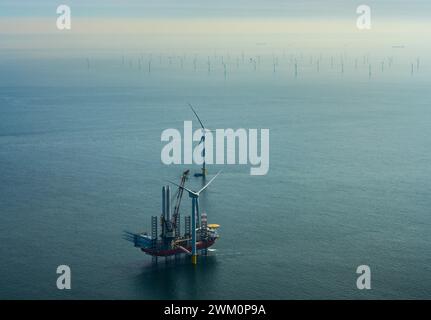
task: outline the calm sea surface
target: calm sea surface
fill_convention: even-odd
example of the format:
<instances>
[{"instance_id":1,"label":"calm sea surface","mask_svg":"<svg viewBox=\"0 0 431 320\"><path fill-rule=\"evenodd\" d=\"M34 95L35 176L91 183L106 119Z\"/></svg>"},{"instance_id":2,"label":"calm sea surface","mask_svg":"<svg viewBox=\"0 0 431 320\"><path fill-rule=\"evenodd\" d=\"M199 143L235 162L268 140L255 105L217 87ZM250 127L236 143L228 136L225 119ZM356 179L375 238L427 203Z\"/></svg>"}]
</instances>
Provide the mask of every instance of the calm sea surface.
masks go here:
<instances>
[{"instance_id":1,"label":"calm sea surface","mask_svg":"<svg viewBox=\"0 0 431 320\"><path fill-rule=\"evenodd\" d=\"M374 61L371 79L361 56L355 69L355 57L346 57L342 68L338 58L331 69L329 55L323 55L318 73L316 62L298 56L298 76L294 75L294 62L280 55L275 72L272 57L266 55L256 67L246 58L229 57L225 76L220 56L211 56L214 68L208 74L205 56L200 56L195 71L192 56L185 57L181 68L180 57L153 57L150 73L146 55L139 70L137 57L127 57L123 65L121 56L90 58L89 69L85 57L57 59L3 57L0 67L0 298L203 299L302 299L431 298L431 109L430 70L425 61L411 75L410 64L395 58L391 67ZM167 166L160 163L161 133L166 128L182 129L184 120L195 120L188 107L191 102L209 128L270 128L270 168L267 176L250 176L248 165L209 166L210 175L223 168L223 172L201 198L201 205L208 214L209 222L220 224L221 236L210 255L194 268L187 259L154 262L120 237L123 230L150 231L150 216L160 214L162 186L167 179L178 180L183 169L199 170L198 166ZM63 263L72 268L72 291L61 291L56 288L56 267ZM363 264L369 265L372 272L372 291L356 290L356 267ZM187 184L195 189L202 184L201 179L191 177ZM185 196L181 213L190 214L190 200Z\"/></svg>"}]
</instances>

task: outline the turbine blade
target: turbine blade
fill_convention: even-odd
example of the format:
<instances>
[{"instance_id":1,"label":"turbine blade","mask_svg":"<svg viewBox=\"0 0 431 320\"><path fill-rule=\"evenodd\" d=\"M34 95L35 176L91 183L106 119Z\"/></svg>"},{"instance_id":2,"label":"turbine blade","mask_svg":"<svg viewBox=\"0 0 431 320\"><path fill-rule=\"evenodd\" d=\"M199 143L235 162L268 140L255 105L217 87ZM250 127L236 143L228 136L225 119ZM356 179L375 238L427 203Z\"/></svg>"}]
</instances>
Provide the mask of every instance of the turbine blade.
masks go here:
<instances>
[{"instance_id":1,"label":"turbine blade","mask_svg":"<svg viewBox=\"0 0 431 320\"><path fill-rule=\"evenodd\" d=\"M221 169L205 186L195 193L198 195L208 187L212 182L222 171Z\"/></svg>"},{"instance_id":2,"label":"turbine blade","mask_svg":"<svg viewBox=\"0 0 431 320\"><path fill-rule=\"evenodd\" d=\"M191 109L195 115L199 122L203 130L204 129L205 131L205 128L202 122L199 117L190 103L189 104L189 105Z\"/></svg>"},{"instance_id":3,"label":"turbine blade","mask_svg":"<svg viewBox=\"0 0 431 320\"><path fill-rule=\"evenodd\" d=\"M202 143L203 141L204 143L205 138L206 137L202 136L198 144L198 145Z\"/></svg>"},{"instance_id":4,"label":"turbine blade","mask_svg":"<svg viewBox=\"0 0 431 320\"><path fill-rule=\"evenodd\" d=\"M198 195L198 193L194 191L180 185L176 183L169 180L165 180L172 184L178 186L180 188L181 188L194 195Z\"/></svg>"}]
</instances>

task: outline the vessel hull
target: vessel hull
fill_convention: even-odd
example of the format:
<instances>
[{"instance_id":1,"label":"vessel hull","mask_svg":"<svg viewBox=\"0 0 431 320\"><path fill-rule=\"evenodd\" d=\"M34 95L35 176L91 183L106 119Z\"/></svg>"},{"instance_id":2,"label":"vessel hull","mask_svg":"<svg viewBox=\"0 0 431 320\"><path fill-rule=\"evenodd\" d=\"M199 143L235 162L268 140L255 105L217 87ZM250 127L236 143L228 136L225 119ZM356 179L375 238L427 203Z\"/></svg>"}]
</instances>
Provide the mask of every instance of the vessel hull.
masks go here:
<instances>
[{"instance_id":1,"label":"vessel hull","mask_svg":"<svg viewBox=\"0 0 431 320\"><path fill-rule=\"evenodd\" d=\"M164 249L160 250L151 248L141 248L142 251L150 255L155 256L169 256L179 254L185 254L185 253L182 249L178 248L174 249ZM215 240L211 240L207 241L200 241L196 243L196 246L197 250L200 250L208 248L212 246L215 242ZM191 246L187 246L186 249L191 252Z\"/></svg>"}]
</instances>

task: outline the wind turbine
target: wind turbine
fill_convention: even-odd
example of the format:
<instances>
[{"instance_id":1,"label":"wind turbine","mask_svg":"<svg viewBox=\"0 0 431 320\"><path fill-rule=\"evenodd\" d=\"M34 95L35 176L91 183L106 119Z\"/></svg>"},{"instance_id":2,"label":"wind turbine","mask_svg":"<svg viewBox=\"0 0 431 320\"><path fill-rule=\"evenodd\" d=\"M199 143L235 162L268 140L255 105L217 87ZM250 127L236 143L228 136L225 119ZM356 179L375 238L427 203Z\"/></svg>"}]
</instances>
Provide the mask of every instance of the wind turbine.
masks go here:
<instances>
[{"instance_id":1,"label":"wind turbine","mask_svg":"<svg viewBox=\"0 0 431 320\"><path fill-rule=\"evenodd\" d=\"M192 236L192 242L191 246L192 252L192 264L196 265L197 263L196 234L196 219L199 214L199 196L212 182L221 172L221 169L207 184L198 191L194 191L178 184L174 182L170 181L169 182L188 192L189 193L189 197L192 198L192 216L191 214L192 220L192 224L191 228Z\"/></svg>"},{"instance_id":2,"label":"wind turbine","mask_svg":"<svg viewBox=\"0 0 431 320\"><path fill-rule=\"evenodd\" d=\"M199 176L205 177L207 173L205 159L205 138L206 132L210 132L212 131L206 128L205 127L194 109L190 103L188 104L195 115L201 126L202 130L202 136L200 140L198 145L202 143L203 143L202 157L203 157L202 173L195 173L194 176L197 177L201 177Z\"/></svg>"}]
</instances>

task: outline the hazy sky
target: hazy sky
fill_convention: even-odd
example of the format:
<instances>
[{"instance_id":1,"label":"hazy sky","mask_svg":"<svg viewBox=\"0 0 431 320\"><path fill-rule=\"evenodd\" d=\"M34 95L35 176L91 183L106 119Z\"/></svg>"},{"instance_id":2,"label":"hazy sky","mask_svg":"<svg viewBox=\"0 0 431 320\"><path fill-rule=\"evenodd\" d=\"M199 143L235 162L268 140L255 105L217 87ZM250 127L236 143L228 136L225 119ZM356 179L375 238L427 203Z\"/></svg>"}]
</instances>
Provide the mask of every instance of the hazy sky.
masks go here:
<instances>
[{"instance_id":1,"label":"hazy sky","mask_svg":"<svg viewBox=\"0 0 431 320\"><path fill-rule=\"evenodd\" d=\"M226 35L238 37L235 41L230 40L229 47L236 43L242 43L245 35L253 36L249 43L264 42L273 45L277 42L297 42L308 41L312 46L336 45L337 40L341 45L355 41L361 46L369 46L405 43L428 44L431 30L431 0L302 0L94 0L0 0L0 49L76 48L76 50L84 48L109 47L125 48L149 46L215 46L226 41ZM56 10L61 3L71 6L72 16L72 31L59 31L56 26L57 15ZM357 14L355 9L361 4L368 4L371 8L372 30L363 32L359 31L356 27ZM188 43L184 36L197 35L196 44Z\"/></svg>"},{"instance_id":2,"label":"hazy sky","mask_svg":"<svg viewBox=\"0 0 431 320\"><path fill-rule=\"evenodd\" d=\"M71 5L75 17L110 17L175 18L220 18L233 17L251 18L262 17L269 18L273 17L280 18L320 18L324 19L337 18L342 18L346 19L355 14L355 8L361 4L366 4L372 7L373 13L377 16L391 18L424 19L431 18L431 0L365 0L361 1L355 0L222 0L113 0L32 0L1 0L0 5L0 17L48 17L52 15L58 5L63 4Z\"/></svg>"}]
</instances>

